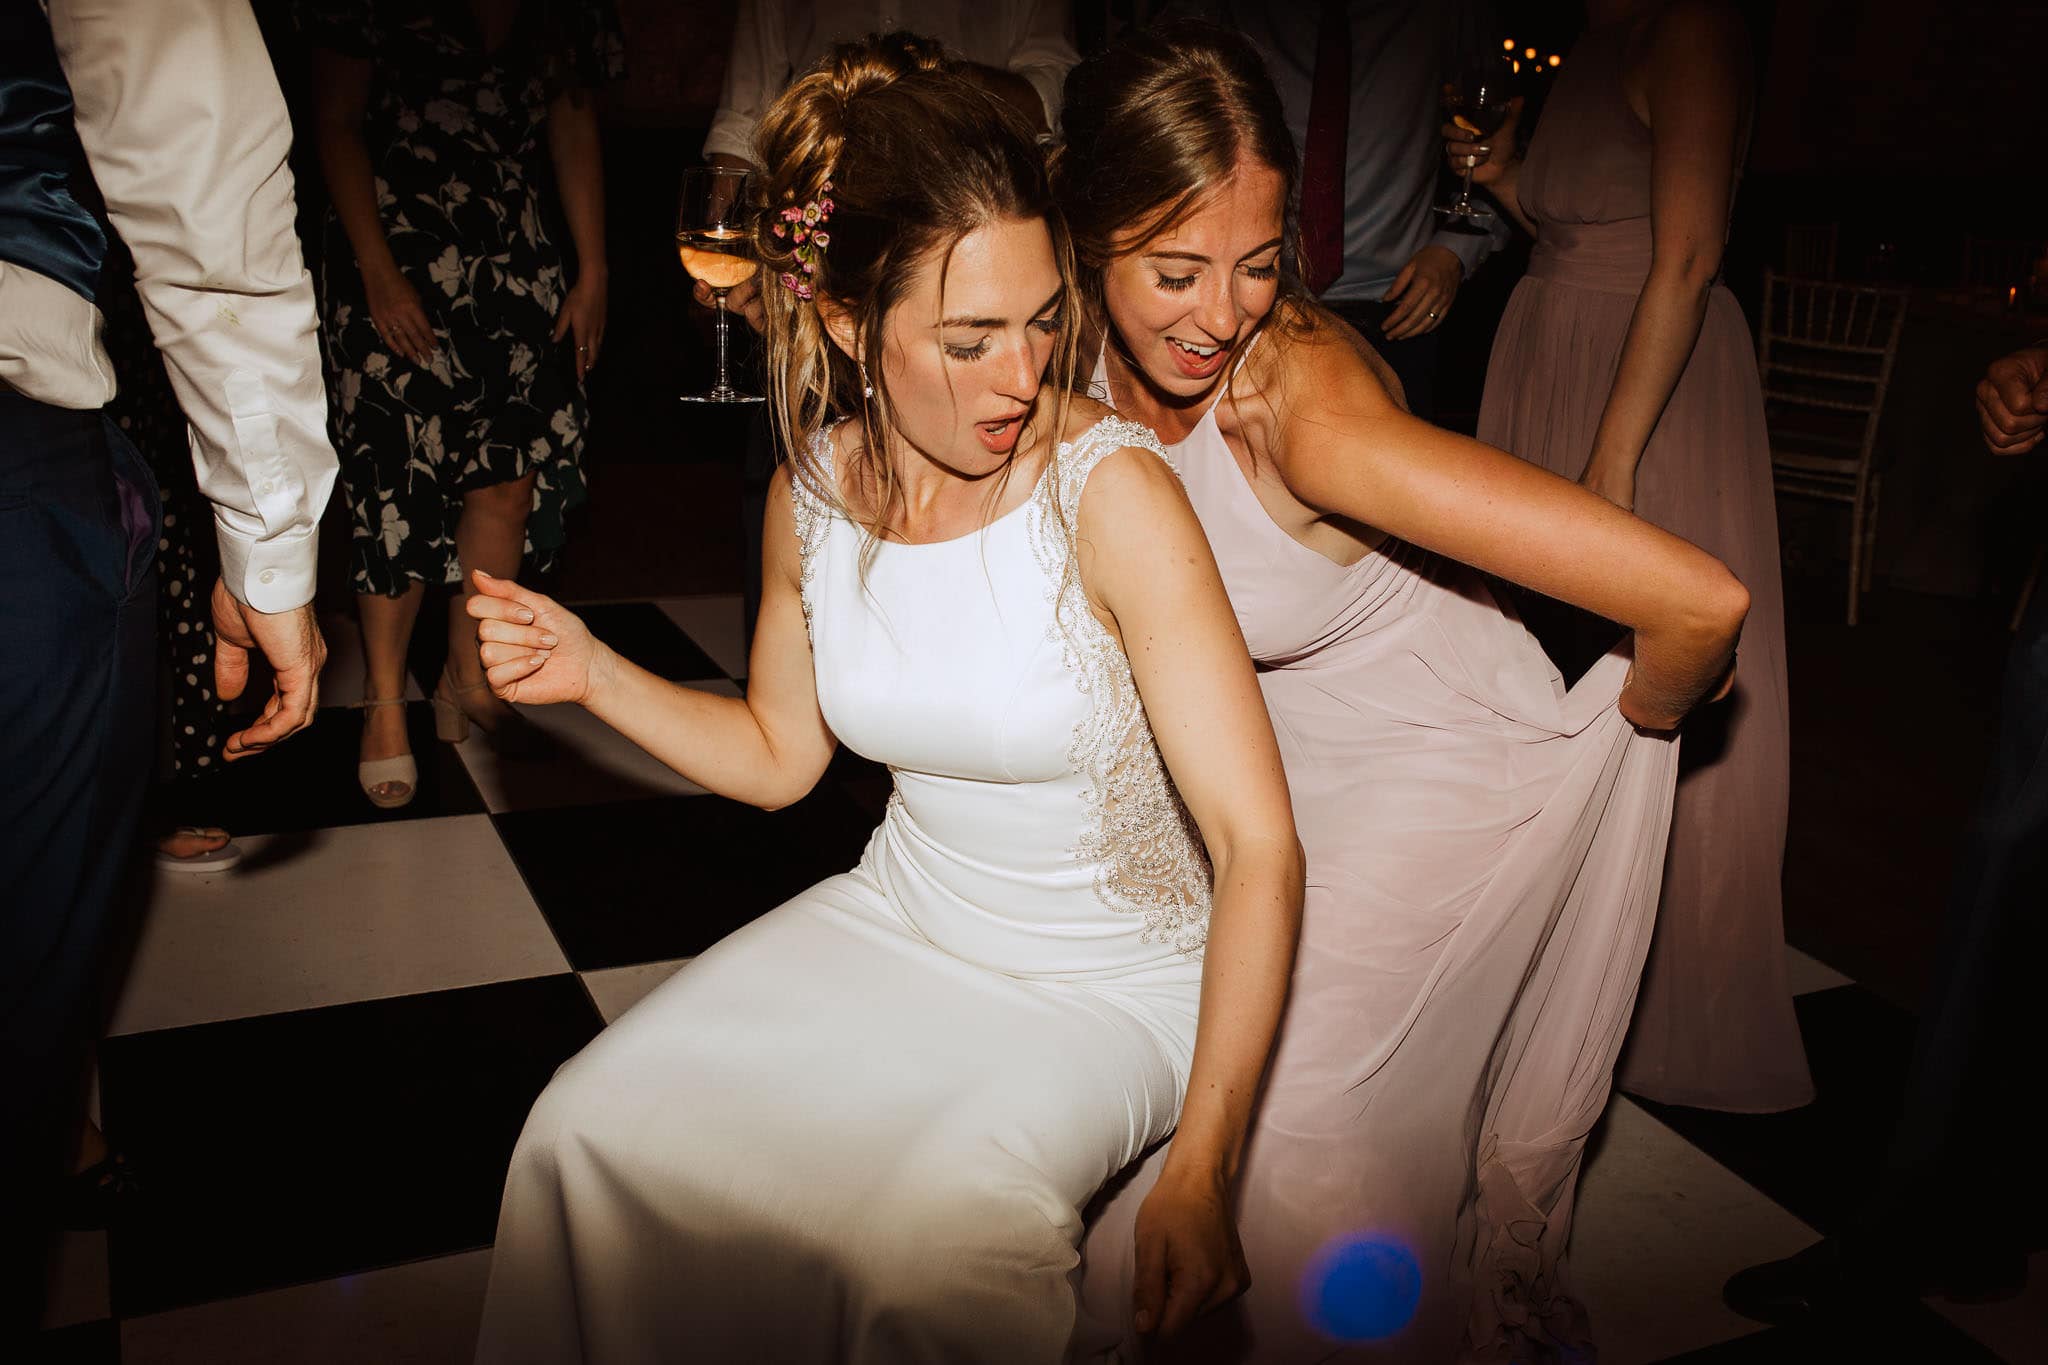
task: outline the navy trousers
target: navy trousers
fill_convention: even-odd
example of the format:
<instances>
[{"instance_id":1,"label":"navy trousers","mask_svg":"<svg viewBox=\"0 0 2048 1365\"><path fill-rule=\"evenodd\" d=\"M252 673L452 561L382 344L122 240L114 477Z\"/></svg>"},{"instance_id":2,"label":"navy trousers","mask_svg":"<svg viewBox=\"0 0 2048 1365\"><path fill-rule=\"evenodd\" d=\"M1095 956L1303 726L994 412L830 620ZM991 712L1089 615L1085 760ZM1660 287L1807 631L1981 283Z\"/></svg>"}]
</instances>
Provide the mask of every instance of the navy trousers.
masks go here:
<instances>
[{"instance_id":1,"label":"navy trousers","mask_svg":"<svg viewBox=\"0 0 2048 1365\"><path fill-rule=\"evenodd\" d=\"M1999 729L1988 778L1957 862L1939 966L1919 1025L1904 1106L1874 1207L1865 1212L1866 1233L1895 1245L1903 1231L1934 1262L2030 1250L2040 1198L2029 1175L2041 1046L2048 1033L2040 1024L2043 929L2048 920L2048 592L2035 594L2005 667Z\"/></svg>"},{"instance_id":2,"label":"navy trousers","mask_svg":"<svg viewBox=\"0 0 2048 1365\"><path fill-rule=\"evenodd\" d=\"M82 1115L82 1063L113 916L137 864L140 816L151 767L154 718L155 551L160 515L154 482L134 449L103 414L54 408L0 388L0 1108L0 1249L5 1255L0 1342L38 1309L40 1264L54 1191Z\"/></svg>"}]
</instances>

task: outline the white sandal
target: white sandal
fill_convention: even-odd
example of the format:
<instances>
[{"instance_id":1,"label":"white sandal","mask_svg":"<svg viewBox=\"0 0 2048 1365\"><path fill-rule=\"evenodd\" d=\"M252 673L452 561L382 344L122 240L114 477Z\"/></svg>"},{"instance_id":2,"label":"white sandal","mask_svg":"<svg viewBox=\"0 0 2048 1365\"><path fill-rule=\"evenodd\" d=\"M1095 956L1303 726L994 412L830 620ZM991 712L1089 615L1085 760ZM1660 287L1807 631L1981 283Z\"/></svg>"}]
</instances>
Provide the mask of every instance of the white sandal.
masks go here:
<instances>
[{"instance_id":1,"label":"white sandal","mask_svg":"<svg viewBox=\"0 0 2048 1365\"><path fill-rule=\"evenodd\" d=\"M215 873L224 872L238 865L244 856L241 848L229 840L220 847L183 856L170 854L159 847L154 852L155 865L165 871L196 873ZM226 831L187 826L178 828L174 833L192 835L205 838L218 834L225 838Z\"/></svg>"},{"instance_id":2,"label":"white sandal","mask_svg":"<svg viewBox=\"0 0 2048 1365\"><path fill-rule=\"evenodd\" d=\"M410 753L382 759L360 761L358 765L358 782L366 798L374 805L382 809L397 809L408 805L416 796L418 785L418 772L415 757ZM405 698L367 699L351 704L350 709L365 710L406 705ZM379 794L376 788L386 785L403 788L398 794Z\"/></svg>"}]
</instances>

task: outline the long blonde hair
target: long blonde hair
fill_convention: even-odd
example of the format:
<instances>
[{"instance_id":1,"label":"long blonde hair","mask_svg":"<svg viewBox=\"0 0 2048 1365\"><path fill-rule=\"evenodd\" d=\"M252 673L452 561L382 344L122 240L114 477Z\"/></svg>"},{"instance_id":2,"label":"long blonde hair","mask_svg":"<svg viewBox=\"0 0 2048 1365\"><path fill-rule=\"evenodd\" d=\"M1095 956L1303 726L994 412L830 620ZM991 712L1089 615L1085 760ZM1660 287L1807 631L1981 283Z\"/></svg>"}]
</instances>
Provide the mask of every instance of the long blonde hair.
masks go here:
<instances>
[{"instance_id":1,"label":"long blonde hair","mask_svg":"<svg viewBox=\"0 0 2048 1365\"><path fill-rule=\"evenodd\" d=\"M887 455L888 386L880 361L883 326L923 258L939 251L941 289L954 245L990 222L1042 219L1049 227L1063 282L1076 279L1073 255L1032 130L1017 112L965 76L933 41L898 32L842 45L788 87L766 113L756 140L766 168L756 179L754 244L764 263L763 283L772 415L782 447L807 491L867 529L871 551L901 503L901 490ZM859 476L873 492L856 518L812 450L813 437L844 416L860 420ZM830 198L827 248L814 253L814 273L804 274L792 239L773 233L782 210ZM1058 442L1076 361L1077 309L1065 307L1048 377L1054 400L1049 439ZM845 309L855 324L858 354L878 358L865 372L828 337L818 305L778 282L787 273L807 282L817 299ZM991 482L990 500L999 499L1009 471Z\"/></svg>"},{"instance_id":2,"label":"long blonde hair","mask_svg":"<svg viewBox=\"0 0 2048 1365\"><path fill-rule=\"evenodd\" d=\"M1066 77L1062 110L1064 141L1053 157L1051 180L1078 259L1078 285L1092 317L1133 369L1140 369L1108 318L1103 295L1104 271L1113 260L1138 253L1185 221L1248 159L1280 174L1286 201L1292 206L1301 168L1280 97L1260 54L1240 33L1202 20L1182 19L1135 30L1078 64ZM1290 212L1283 228L1279 290L1273 306L1239 345L1240 356L1269 328L1296 338L1319 330L1320 312L1305 285L1298 216Z\"/></svg>"}]
</instances>

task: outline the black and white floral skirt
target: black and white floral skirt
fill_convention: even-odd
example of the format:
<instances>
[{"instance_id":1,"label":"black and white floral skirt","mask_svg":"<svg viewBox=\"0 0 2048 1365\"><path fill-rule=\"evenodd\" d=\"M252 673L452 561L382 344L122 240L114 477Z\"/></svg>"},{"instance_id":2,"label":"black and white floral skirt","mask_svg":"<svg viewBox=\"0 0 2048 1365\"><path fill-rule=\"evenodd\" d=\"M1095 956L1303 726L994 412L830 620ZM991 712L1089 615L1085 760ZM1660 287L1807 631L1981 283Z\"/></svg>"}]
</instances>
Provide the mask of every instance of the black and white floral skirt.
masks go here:
<instances>
[{"instance_id":1,"label":"black and white floral skirt","mask_svg":"<svg viewBox=\"0 0 2048 1365\"><path fill-rule=\"evenodd\" d=\"M438 349L430 367L418 367L385 347L371 323L353 258L338 231L330 232L323 295L331 421L352 523L352 584L359 593L398 597L414 582L457 584L462 576L454 534L465 492L536 475L525 548L528 572L546 573L564 542L564 515L586 497L581 463L588 408L573 365L573 340L552 341L549 334L564 291L560 265L551 261L522 278L508 274L503 253L468 257L452 244L408 274L433 324Z\"/></svg>"}]
</instances>

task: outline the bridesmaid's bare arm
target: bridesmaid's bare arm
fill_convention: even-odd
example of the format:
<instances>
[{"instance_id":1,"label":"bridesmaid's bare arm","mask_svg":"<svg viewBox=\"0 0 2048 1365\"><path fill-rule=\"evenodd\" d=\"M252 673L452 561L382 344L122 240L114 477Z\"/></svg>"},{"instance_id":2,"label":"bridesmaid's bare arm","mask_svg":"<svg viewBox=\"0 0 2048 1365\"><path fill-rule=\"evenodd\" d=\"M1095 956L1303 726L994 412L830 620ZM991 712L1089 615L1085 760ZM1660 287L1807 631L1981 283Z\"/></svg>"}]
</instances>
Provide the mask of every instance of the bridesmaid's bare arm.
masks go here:
<instances>
[{"instance_id":1,"label":"bridesmaid's bare arm","mask_svg":"<svg viewBox=\"0 0 2048 1365\"><path fill-rule=\"evenodd\" d=\"M1581 482L1624 508L1633 507L1636 467L1693 350L1720 265L1750 89L1749 45L1738 15L1713 0L1682 0L1659 15L1650 31L1639 83L1652 138L1652 264L1626 336L1617 373Z\"/></svg>"},{"instance_id":2,"label":"bridesmaid's bare arm","mask_svg":"<svg viewBox=\"0 0 2048 1365\"><path fill-rule=\"evenodd\" d=\"M1248 443L1257 459L1270 459L1292 496L1318 514L1372 527L1622 624L1635 631L1635 665L1620 708L1636 725L1669 729L1725 679L1749 601L1748 592L1720 561L1693 545L1526 461L1413 417L1394 401L1360 356L1327 326L1308 339L1283 338L1264 359L1247 366L1248 393L1229 409L1228 430Z\"/></svg>"},{"instance_id":3,"label":"bridesmaid's bare arm","mask_svg":"<svg viewBox=\"0 0 2048 1365\"><path fill-rule=\"evenodd\" d=\"M1099 616L1120 637L1162 756L1203 837L1214 871L1214 892L1195 1049L1183 1113L1160 1177L1138 1214L1135 1307L1139 1328L1171 1336L1193 1316L1242 1292L1245 1271L1230 1212L1229 1188L1239 1166L1258 1084L1274 1040L1291 970L1303 898L1304 866L1280 754L1251 662L1205 536L1176 476L1153 454L1127 449L1108 456L1095 468L1083 493L1078 528L1081 579Z\"/></svg>"}]
</instances>

